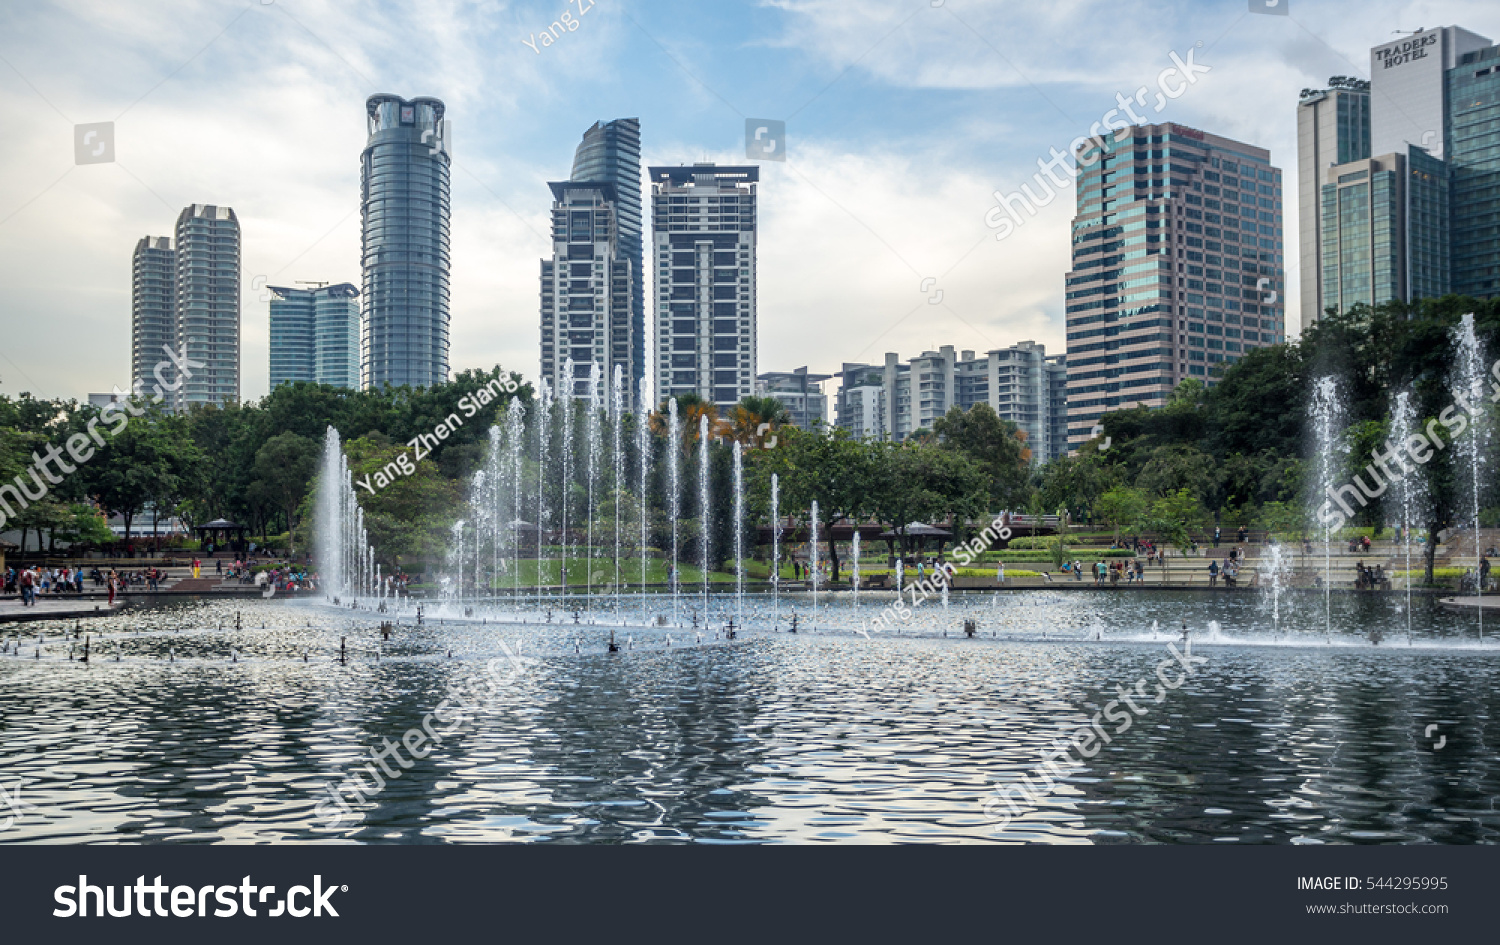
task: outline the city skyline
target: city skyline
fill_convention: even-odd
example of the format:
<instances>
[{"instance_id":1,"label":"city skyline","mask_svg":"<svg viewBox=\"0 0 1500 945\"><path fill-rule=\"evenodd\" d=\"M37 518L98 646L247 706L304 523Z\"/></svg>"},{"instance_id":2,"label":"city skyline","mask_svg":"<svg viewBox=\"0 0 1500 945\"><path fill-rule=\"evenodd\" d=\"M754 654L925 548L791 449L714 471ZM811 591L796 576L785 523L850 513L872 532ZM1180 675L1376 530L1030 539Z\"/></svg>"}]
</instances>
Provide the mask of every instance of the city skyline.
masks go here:
<instances>
[{"instance_id":1,"label":"city skyline","mask_svg":"<svg viewBox=\"0 0 1500 945\"><path fill-rule=\"evenodd\" d=\"M1013 191L1053 143L1064 145L1121 92L1150 83L1174 50L1214 68L1161 117L1266 147L1290 178L1294 161L1296 91L1337 74L1365 75L1370 48L1422 23L1401 21L1394 4L1373 4L1367 23L1352 27L1309 7L1293 12L1320 43L1281 19L1185 7L1175 23L1125 24L1134 52L1093 77L1046 53L1059 43L1106 43L1104 31L1064 37L1048 31L1046 14L967 10L951 16L877 4L861 25L829 6L817 9L828 29L800 33L812 11L775 11L752 23L736 12L714 25L715 36L752 25L751 39L714 60L689 41L702 24L687 7L663 3L638 19L683 65L644 40L632 22L600 5L568 39L538 53L515 42L519 54L480 68L472 51L487 36L502 53L513 29L544 15L528 7L487 22L444 63L425 53L382 70L391 25L409 23L398 10L380 9L363 29L331 14L217 7L168 27L144 8L111 41L130 61L106 56L125 82L86 84L86 72L60 86L44 55L67 37L84 52L105 41L59 10L5 13L9 34L37 39L27 49L1 48L11 66L7 115L26 135L8 157L9 187L0 192L0 248L16 291L7 304L7 318L41 310L34 272L68 271L54 308L88 322L81 345L67 357L0 365L0 391L77 397L129 379L129 250L165 202L212 201L235 206L244 229L242 397L266 392L267 285L346 271L357 254L359 219L350 199L363 130L346 120L356 101L387 88L444 99L458 122L462 147L454 179L454 371L497 363L530 377L536 372L534 259L544 252L547 207L537 184L557 177L558 155L601 115L640 115L646 164L743 163L743 117L761 114L788 120L788 163L760 165L775 180L761 216L759 371L788 370L803 362L825 372L885 349L920 350L946 344L989 351L1030 337L1061 352L1069 209L1054 202L1007 242L990 246L983 223L994 190ZM51 147L30 142L56 132L67 147L69 130L58 113L75 122L117 118L117 168L77 167L52 189ZM207 127L199 119L210 87L223 105L251 95L252 41L303 53L300 67L267 79L304 108L216 108ZM545 84L571 69L586 74L624 65L625 81L563 106ZM50 233L31 234L39 216L115 208L64 254ZM1425 25L1456 24L1494 36L1494 17L1477 4L1458 3L1424 14ZM995 46L1001 23L1018 17L1042 39L1034 50ZM799 251L807 233L832 233L833 259ZM224 74L199 92L209 66L192 58L209 42ZM517 90L491 94L491 69L515 69ZM503 132L505 115L529 117L529 128ZM660 108L666 86L676 89L677 116ZM105 250L99 245L121 223L131 233ZM151 28L166 37L162 53L147 52ZM807 343L827 356L822 362L794 353ZM186 120L200 132L176 152ZM306 27L299 36L278 17L284 12ZM905 42L881 41L897 27Z\"/></svg>"}]
</instances>

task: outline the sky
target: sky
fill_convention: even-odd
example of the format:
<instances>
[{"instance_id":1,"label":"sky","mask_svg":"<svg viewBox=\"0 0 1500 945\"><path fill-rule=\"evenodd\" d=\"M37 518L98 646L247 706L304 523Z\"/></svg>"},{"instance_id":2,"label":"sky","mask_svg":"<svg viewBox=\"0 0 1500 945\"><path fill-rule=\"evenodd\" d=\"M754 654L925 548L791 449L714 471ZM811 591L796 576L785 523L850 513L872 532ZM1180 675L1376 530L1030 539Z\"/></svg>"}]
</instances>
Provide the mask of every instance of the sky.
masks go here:
<instances>
[{"instance_id":1,"label":"sky","mask_svg":"<svg viewBox=\"0 0 1500 945\"><path fill-rule=\"evenodd\" d=\"M451 370L500 366L534 379L539 357L539 259L548 252L549 180L566 179L580 134L597 119L641 118L644 164L744 163L747 118L787 122L786 162L762 162L758 267L758 370L835 373L842 362L879 362L889 350L908 358L943 345L983 352L1028 339L1064 351L1064 285L1074 198L1071 186L1003 241L984 222L998 191L1012 192L1095 121L1182 58L1207 68L1176 98L1137 111L1267 148L1285 176L1288 299L1298 299L1295 135L1298 92L1340 74L1369 78L1369 48L1405 31L1451 24L1500 38L1500 13L1492 2L1278 0L1288 15L1252 14L1246 0L1187 2L956 0L549 0L403 3L294 0L65 0L0 5L0 394L79 398L129 385L131 253L140 237L170 235L178 212L192 202L233 206L242 229L242 398L259 399L268 388L268 284L359 281L359 155L366 142L364 99L377 92L442 98L453 126ZM115 161L74 164L74 125L114 121ZM566 11L577 26L548 47L538 37Z\"/></svg>"}]
</instances>

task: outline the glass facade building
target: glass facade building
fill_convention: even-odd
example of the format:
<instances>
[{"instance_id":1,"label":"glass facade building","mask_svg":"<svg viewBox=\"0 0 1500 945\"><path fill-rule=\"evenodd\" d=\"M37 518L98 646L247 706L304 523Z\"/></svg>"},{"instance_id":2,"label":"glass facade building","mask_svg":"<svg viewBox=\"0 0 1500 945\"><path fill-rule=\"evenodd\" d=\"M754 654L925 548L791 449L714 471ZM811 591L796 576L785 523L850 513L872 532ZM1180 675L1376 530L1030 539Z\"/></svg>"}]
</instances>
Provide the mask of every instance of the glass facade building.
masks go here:
<instances>
[{"instance_id":1,"label":"glass facade building","mask_svg":"<svg viewBox=\"0 0 1500 945\"><path fill-rule=\"evenodd\" d=\"M154 375L155 367L167 357L162 347L175 348L176 340L175 290L176 284L176 255L169 237L147 237L137 241L132 260L132 349L131 390L149 393L156 382ZM174 376L164 371L164 375L170 382Z\"/></svg>"},{"instance_id":2,"label":"glass facade building","mask_svg":"<svg viewBox=\"0 0 1500 945\"><path fill-rule=\"evenodd\" d=\"M270 366L269 385L272 390L283 384L302 381L313 382L316 377L316 308L311 290L267 286L272 295L269 305L269 358Z\"/></svg>"},{"instance_id":3,"label":"glass facade building","mask_svg":"<svg viewBox=\"0 0 1500 945\"><path fill-rule=\"evenodd\" d=\"M629 261L631 268L630 309L630 361L626 376L630 381L631 400L647 370L643 253L643 231L640 121L636 118L626 118L605 122L597 122L586 131L575 153L570 179L575 182L606 182L612 184L615 190L614 215L617 234L615 258Z\"/></svg>"},{"instance_id":4,"label":"glass facade building","mask_svg":"<svg viewBox=\"0 0 1500 945\"><path fill-rule=\"evenodd\" d=\"M358 388L360 381L360 355L361 321L357 287L348 282L311 289L268 287L274 295L270 304L270 385L272 389L284 383L306 381L351 389Z\"/></svg>"},{"instance_id":5,"label":"glass facade building","mask_svg":"<svg viewBox=\"0 0 1500 945\"><path fill-rule=\"evenodd\" d=\"M1463 55L1458 64L1447 72L1449 113L1448 118L1449 160L1451 167L1452 291L1477 297L1493 298L1500 294L1500 46L1491 46Z\"/></svg>"},{"instance_id":6,"label":"glass facade building","mask_svg":"<svg viewBox=\"0 0 1500 945\"><path fill-rule=\"evenodd\" d=\"M1329 167L1370 158L1370 82L1343 76L1337 76L1329 79L1329 89L1303 89L1300 98L1298 112L1298 165L1300 297L1301 323L1305 326L1316 321L1325 308L1319 235L1322 230L1323 204L1321 186L1324 170Z\"/></svg>"},{"instance_id":7,"label":"glass facade building","mask_svg":"<svg viewBox=\"0 0 1500 945\"><path fill-rule=\"evenodd\" d=\"M1072 269L1066 276L1068 444L1075 450L1091 437L1094 425L1105 412L1119 408L1163 406L1176 384L1193 376L1213 385L1217 369L1254 348L1285 341L1285 264L1282 171L1270 165L1267 150L1180 125L1167 123L1132 127L1129 137L1117 142L1115 134L1092 138L1078 148L1077 208L1072 227Z\"/></svg>"},{"instance_id":8,"label":"glass facade building","mask_svg":"<svg viewBox=\"0 0 1500 945\"><path fill-rule=\"evenodd\" d=\"M433 98L406 99L381 93L367 99L368 143L361 156L362 253L364 332L362 355L363 386L407 385L425 387L448 380L450 315L450 131L441 101Z\"/></svg>"},{"instance_id":9,"label":"glass facade building","mask_svg":"<svg viewBox=\"0 0 1500 945\"><path fill-rule=\"evenodd\" d=\"M1356 303L1377 305L1391 300L1412 301L1454 293L1493 298L1500 289L1500 76L1500 50L1484 37L1456 26L1419 31L1371 49L1370 148L1366 157L1334 163L1299 163L1299 190L1317 189L1316 215L1303 203L1301 243L1304 324L1331 307L1341 311ZM1309 148L1308 130L1302 123L1299 109L1299 149L1304 157ZM1317 309L1310 309L1309 292L1314 285L1319 293ZM1309 267L1308 257L1315 252L1318 266Z\"/></svg>"},{"instance_id":10,"label":"glass facade building","mask_svg":"<svg viewBox=\"0 0 1500 945\"><path fill-rule=\"evenodd\" d=\"M173 408L181 412L194 404L220 404L240 401L240 278L241 234L236 215L230 207L196 204L183 209L175 227L175 327L177 348L188 359L201 363L173 394Z\"/></svg>"},{"instance_id":11,"label":"glass facade building","mask_svg":"<svg viewBox=\"0 0 1500 945\"><path fill-rule=\"evenodd\" d=\"M631 298L634 268L629 258L621 255L618 194L613 183L570 181L550 183L554 198L552 213L553 255L541 261L541 378L552 390L577 396L587 396L593 364L598 364L607 390L619 365L626 380L631 379L633 343ZM625 391L626 405L634 405L636 389L633 384Z\"/></svg>"},{"instance_id":12,"label":"glass facade building","mask_svg":"<svg viewBox=\"0 0 1500 945\"><path fill-rule=\"evenodd\" d=\"M756 201L759 177L758 166L722 166L703 162L689 166L649 168L652 191L656 321L656 400L693 393L718 406L721 414L754 392L756 372Z\"/></svg>"}]
</instances>

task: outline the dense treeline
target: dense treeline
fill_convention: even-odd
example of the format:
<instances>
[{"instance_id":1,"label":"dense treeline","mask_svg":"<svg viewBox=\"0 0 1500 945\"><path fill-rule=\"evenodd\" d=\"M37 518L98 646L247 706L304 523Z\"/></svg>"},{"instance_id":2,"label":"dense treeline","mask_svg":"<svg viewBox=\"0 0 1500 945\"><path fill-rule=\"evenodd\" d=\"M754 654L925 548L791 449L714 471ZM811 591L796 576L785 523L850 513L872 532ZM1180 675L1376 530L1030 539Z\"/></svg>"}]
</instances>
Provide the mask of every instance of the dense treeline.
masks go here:
<instances>
[{"instance_id":1,"label":"dense treeline","mask_svg":"<svg viewBox=\"0 0 1500 945\"><path fill-rule=\"evenodd\" d=\"M1316 378L1334 376L1346 414L1337 456L1340 483L1364 474L1374 452L1391 438L1391 412L1396 393L1410 392L1420 429L1454 403L1455 333L1465 313L1474 314L1475 334L1491 359L1500 351L1500 301L1451 297L1414 303L1394 302L1330 315L1305 330L1297 342L1251 351L1210 386L1184 381L1163 410L1123 409L1102 418L1103 434L1074 456L1049 464L1038 476L1043 502L1118 529L1164 527L1153 505L1172 495L1192 499L1182 508L1187 529L1244 525L1291 533L1318 534L1316 509L1328 500L1316 479L1317 444L1310 440L1309 407ZM1426 492L1422 517L1409 524L1432 533L1473 519L1459 511L1459 501L1472 502L1455 472L1457 450L1447 448L1413 471ZM1388 494L1354 508L1353 524L1368 526L1397 523Z\"/></svg>"},{"instance_id":2,"label":"dense treeline","mask_svg":"<svg viewBox=\"0 0 1500 945\"><path fill-rule=\"evenodd\" d=\"M282 534L304 548L310 536L312 495L327 426L340 430L356 480L401 462L411 469L377 492L358 491L375 546L391 564L437 560L449 546L455 523L479 521L468 482L487 461L491 425L501 425L512 401L526 409L524 491L544 490L551 510L570 504L570 529L592 517L595 543L619 541L633 555L644 517L649 548L666 549L672 540L668 452L677 449L682 479L676 511L681 558L697 561L701 518L710 518L709 563L721 567L733 548L732 444L742 446L748 526L769 522L771 474L780 480L780 510L803 526L816 499L821 536L839 525L875 521L902 530L909 522L947 523L958 529L1002 509L1060 513L1122 533L1147 534L1182 546L1211 527L1252 526L1285 533L1317 533L1316 445L1309 442L1308 403L1317 377L1337 377L1346 417L1336 449L1343 481L1366 469L1373 450L1388 442L1394 394L1409 391L1421 428L1453 404L1454 330L1465 313L1473 313L1477 336L1488 351L1500 352L1500 302L1452 297L1413 304L1391 303L1324 317L1296 342L1252 351L1208 384L1185 380L1164 409L1128 408L1105 415L1102 435L1075 455L1036 467L1023 434L985 405L951 412L900 444L855 441L839 429L798 430L782 426L784 411L773 398L748 398L725 416L692 396L679 400L680 427L669 432L664 408L649 416L646 498L639 498L640 453L634 416L625 417L618 463L607 435L593 485L562 469L562 422L552 420L545 465L538 462L536 393L516 375L471 370L433 388L351 391L303 383L282 386L258 402L170 415L139 401L102 410L74 402L0 398L0 512L36 546L110 539L98 510L121 514L135 525L146 508L196 524L222 517L246 524L254 535ZM1458 476L1456 449L1442 449L1416 471L1428 495L1417 528L1431 533L1472 520L1467 468ZM1356 507L1354 524L1375 526L1395 521L1388 498ZM420 457L405 444L456 415L462 420ZM700 509L696 473L703 449L709 452L711 508ZM575 402L568 436L584 444L591 420ZM549 514L542 527L548 541L579 542ZM709 441L699 442L700 420L710 419ZM839 548L830 541L827 553L837 569ZM525 519L529 506L508 513Z\"/></svg>"}]
</instances>

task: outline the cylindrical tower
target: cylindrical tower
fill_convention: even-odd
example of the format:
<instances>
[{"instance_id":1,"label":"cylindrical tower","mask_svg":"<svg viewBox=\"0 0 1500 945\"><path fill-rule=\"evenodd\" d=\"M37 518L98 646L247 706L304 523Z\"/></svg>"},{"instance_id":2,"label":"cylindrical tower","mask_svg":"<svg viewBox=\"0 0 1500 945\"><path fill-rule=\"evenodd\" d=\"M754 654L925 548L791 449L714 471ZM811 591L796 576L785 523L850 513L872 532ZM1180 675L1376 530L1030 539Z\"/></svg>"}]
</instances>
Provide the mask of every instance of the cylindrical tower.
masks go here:
<instances>
[{"instance_id":1,"label":"cylindrical tower","mask_svg":"<svg viewBox=\"0 0 1500 945\"><path fill-rule=\"evenodd\" d=\"M361 375L363 386L428 386L448 380L450 301L450 135L443 102L426 96L409 101L390 94L377 94L367 99L368 143L361 156L362 261L364 314Z\"/></svg>"}]
</instances>

